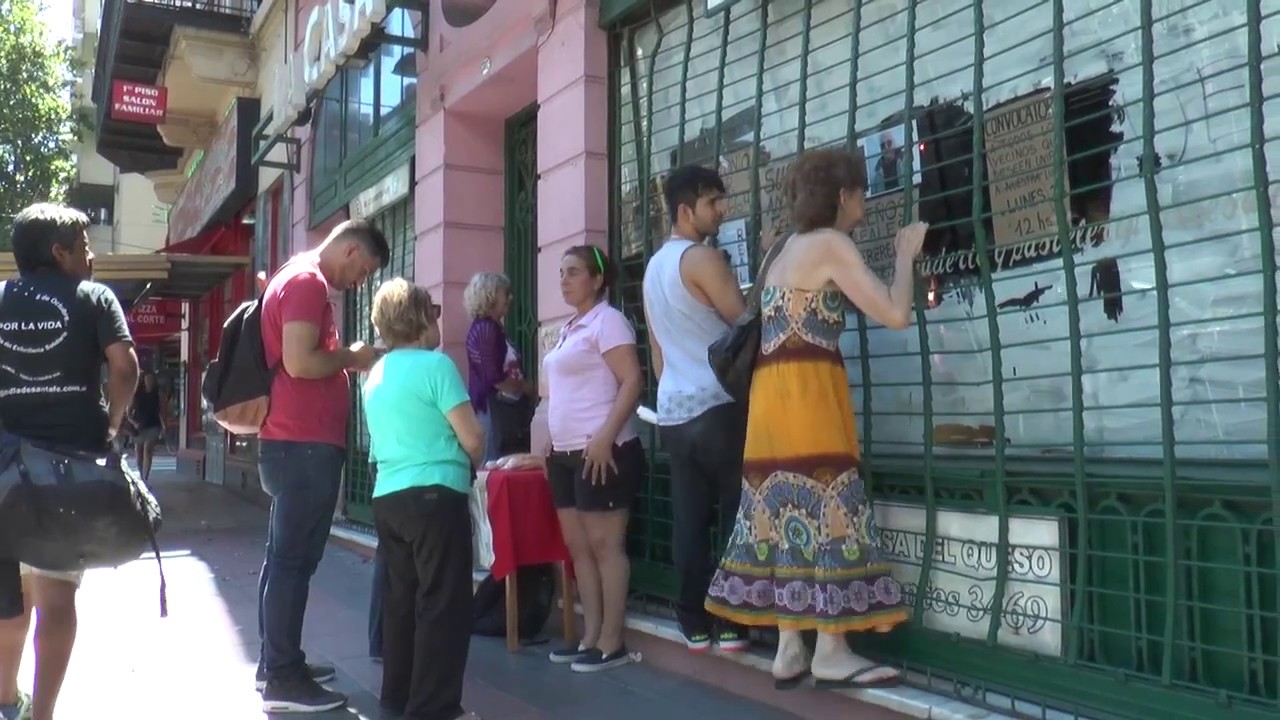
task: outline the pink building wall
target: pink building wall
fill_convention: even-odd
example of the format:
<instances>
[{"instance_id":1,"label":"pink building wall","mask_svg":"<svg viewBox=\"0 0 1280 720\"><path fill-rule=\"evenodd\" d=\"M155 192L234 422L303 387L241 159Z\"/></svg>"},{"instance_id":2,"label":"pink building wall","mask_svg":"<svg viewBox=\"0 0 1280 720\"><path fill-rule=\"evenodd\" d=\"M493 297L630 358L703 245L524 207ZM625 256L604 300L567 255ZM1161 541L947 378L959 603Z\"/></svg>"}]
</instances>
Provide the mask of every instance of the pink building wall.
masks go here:
<instances>
[{"instance_id":1,"label":"pink building wall","mask_svg":"<svg viewBox=\"0 0 1280 720\"><path fill-rule=\"evenodd\" d=\"M585 242L607 244L607 36L598 26L596 4L580 0L556 2L554 22L542 24L533 3L507 30L468 50L447 75L422 84L418 109L416 213L417 232L416 279L438 297L443 307L443 348L465 369L464 339L469 323L462 306L462 291L474 272L504 270L504 121L536 101L538 133L537 315L541 325L557 325L570 314L559 293L559 262L564 249Z\"/></svg>"},{"instance_id":2,"label":"pink building wall","mask_svg":"<svg viewBox=\"0 0 1280 720\"><path fill-rule=\"evenodd\" d=\"M293 191L291 213L292 229L289 248L281 248L281 257L287 257L315 246L320 242L331 228L331 224L310 231L310 187L309 182L312 152L310 125L292 130L293 137L300 138L299 159L300 170L293 175ZM298 62L297 52L303 42L299 32L306 14L322 0L296 0L292 26L287 29L293 44L291 62Z\"/></svg>"},{"instance_id":3,"label":"pink building wall","mask_svg":"<svg viewBox=\"0 0 1280 720\"><path fill-rule=\"evenodd\" d=\"M598 28L596 3L585 0L521 0L522 5L499 4L475 25L483 42L452 46L445 63L420 55L415 160L415 281L429 289L442 307L443 348L465 372L464 338L470 322L463 308L463 291L470 277L480 271L504 271L504 147L506 119L538 102L538 210L537 317L543 326L557 326L570 314L559 293L559 262L564 249L587 241L606 248L608 215L607 110L607 36ZM292 131L301 140L300 171L294 174L291 254L314 246L345 216L342 212L312 230L309 176L313 148L307 127ZM300 0L295 24L303 17L316 0ZM502 23L502 32L488 32L484 22ZM443 46L433 34L433 53Z\"/></svg>"}]
</instances>

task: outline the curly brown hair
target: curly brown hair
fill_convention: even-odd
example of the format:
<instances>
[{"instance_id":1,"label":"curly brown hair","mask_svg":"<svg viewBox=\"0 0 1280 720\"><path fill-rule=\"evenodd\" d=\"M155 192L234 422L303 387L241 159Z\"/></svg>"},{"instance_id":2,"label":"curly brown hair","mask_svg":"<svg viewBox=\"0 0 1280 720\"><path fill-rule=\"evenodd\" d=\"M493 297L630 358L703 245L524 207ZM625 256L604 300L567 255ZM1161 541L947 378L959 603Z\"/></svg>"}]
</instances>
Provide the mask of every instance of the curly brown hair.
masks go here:
<instances>
[{"instance_id":1,"label":"curly brown hair","mask_svg":"<svg viewBox=\"0 0 1280 720\"><path fill-rule=\"evenodd\" d=\"M371 313L371 321L384 344L390 349L411 345L421 340L436 319L436 311L431 294L425 288L414 285L402 278L394 278L383 283L374 295Z\"/></svg>"},{"instance_id":2,"label":"curly brown hair","mask_svg":"<svg viewBox=\"0 0 1280 720\"><path fill-rule=\"evenodd\" d=\"M804 152L789 169L785 186L785 194L794 232L807 232L822 228L831 227L835 224L840 205L840 191L866 190L868 185L865 164L860 155L844 149L823 149Z\"/></svg>"}]
</instances>

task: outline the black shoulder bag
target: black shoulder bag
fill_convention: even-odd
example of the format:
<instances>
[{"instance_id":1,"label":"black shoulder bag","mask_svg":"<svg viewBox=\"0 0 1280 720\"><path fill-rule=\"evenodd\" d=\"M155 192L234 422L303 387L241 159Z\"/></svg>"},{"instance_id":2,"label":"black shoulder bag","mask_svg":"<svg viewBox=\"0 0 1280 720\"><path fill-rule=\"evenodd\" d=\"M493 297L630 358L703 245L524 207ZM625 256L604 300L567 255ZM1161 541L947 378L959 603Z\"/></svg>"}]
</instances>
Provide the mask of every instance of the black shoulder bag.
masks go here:
<instances>
[{"instance_id":1,"label":"black shoulder bag","mask_svg":"<svg viewBox=\"0 0 1280 720\"><path fill-rule=\"evenodd\" d=\"M746 310L726 333L708 348L708 359L713 372L725 391L738 402L745 403L749 397L751 383L761 342L762 328L760 313L760 301L769 269L790 237L783 237L776 241L766 253L759 272L748 295Z\"/></svg>"}]
</instances>

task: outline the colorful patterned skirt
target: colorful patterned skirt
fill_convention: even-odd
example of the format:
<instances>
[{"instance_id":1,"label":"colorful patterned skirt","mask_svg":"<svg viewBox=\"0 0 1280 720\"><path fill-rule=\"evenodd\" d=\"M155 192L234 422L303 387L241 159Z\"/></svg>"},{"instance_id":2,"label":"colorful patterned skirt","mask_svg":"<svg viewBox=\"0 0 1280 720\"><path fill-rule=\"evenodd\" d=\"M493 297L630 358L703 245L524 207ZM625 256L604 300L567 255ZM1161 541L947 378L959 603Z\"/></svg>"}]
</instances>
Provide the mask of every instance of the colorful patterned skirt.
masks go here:
<instances>
[{"instance_id":1,"label":"colorful patterned skirt","mask_svg":"<svg viewBox=\"0 0 1280 720\"><path fill-rule=\"evenodd\" d=\"M741 500L736 524L705 602L709 613L739 624L837 633L868 630L885 631L909 618L900 583L893 578L879 548L879 530L858 469L859 451L844 366L838 351L792 335L760 358L752 385Z\"/></svg>"}]
</instances>

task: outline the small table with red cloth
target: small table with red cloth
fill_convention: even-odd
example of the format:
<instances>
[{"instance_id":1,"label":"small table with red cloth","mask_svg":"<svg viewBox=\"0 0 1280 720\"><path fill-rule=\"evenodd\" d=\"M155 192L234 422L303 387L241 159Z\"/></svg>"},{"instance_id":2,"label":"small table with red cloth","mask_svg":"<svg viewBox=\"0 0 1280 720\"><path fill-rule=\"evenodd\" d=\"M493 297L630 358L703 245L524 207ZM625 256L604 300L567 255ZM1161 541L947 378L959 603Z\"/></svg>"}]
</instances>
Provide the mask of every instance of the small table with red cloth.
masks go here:
<instances>
[{"instance_id":1,"label":"small table with red cloth","mask_svg":"<svg viewBox=\"0 0 1280 720\"><path fill-rule=\"evenodd\" d=\"M576 641L570 555L564 542L558 518L544 470L540 469L490 470L487 474L486 487L488 502L487 512L492 531L494 559L490 572L494 580L505 580L505 606L508 650L513 652L519 648L518 628L517 577L516 569L522 566L555 563L559 565L565 641L571 644Z\"/></svg>"}]
</instances>

